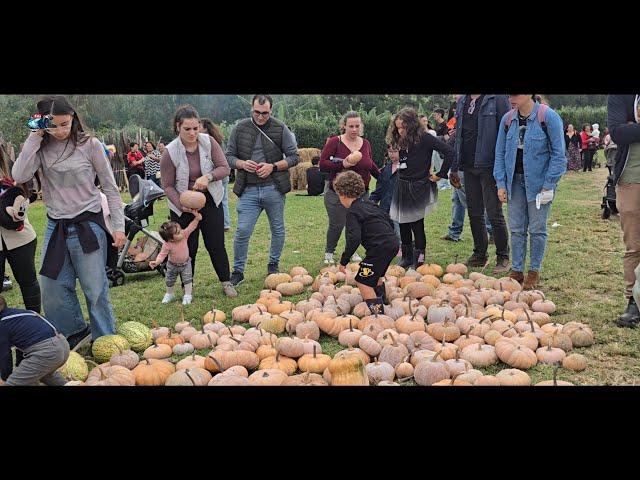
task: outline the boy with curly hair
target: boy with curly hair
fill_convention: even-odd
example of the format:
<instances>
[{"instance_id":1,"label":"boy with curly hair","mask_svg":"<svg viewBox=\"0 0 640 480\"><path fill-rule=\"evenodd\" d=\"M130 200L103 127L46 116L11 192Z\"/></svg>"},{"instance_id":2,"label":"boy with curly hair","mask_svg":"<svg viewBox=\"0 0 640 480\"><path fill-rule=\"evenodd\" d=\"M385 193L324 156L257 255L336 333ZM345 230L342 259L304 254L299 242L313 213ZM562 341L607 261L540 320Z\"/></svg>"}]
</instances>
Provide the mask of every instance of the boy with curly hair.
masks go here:
<instances>
[{"instance_id":1,"label":"boy with curly hair","mask_svg":"<svg viewBox=\"0 0 640 480\"><path fill-rule=\"evenodd\" d=\"M372 313L382 313L384 301L384 288L383 279L387 269L399 249L399 242L390 221L389 215L369 200L364 198L365 186L361 176L352 171L346 171L339 174L334 181L333 186L343 206L347 209L346 226L346 246L341 258L339 270L345 274L348 261L361 243L366 248L366 256L360 263L360 267L355 278L357 286Z\"/></svg>"}]
</instances>

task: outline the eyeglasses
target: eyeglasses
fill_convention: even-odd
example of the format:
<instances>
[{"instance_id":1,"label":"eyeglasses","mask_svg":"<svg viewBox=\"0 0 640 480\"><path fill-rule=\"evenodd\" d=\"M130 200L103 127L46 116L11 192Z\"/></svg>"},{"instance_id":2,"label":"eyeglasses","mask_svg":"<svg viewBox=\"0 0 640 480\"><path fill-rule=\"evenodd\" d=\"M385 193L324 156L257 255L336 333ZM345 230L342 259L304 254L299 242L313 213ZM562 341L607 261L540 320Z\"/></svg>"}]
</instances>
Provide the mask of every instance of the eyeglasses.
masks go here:
<instances>
[{"instance_id":1,"label":"eyeglasses","mask_svg":"<svg viewBox=\"0 0 640 480\"><path fill-rule=\"evenodd\" d=\"M270 111L264 111L253 110L253 113L257 116L261 117L262 116L266 117L270 115Z\"/></svg>"}]
</instances>

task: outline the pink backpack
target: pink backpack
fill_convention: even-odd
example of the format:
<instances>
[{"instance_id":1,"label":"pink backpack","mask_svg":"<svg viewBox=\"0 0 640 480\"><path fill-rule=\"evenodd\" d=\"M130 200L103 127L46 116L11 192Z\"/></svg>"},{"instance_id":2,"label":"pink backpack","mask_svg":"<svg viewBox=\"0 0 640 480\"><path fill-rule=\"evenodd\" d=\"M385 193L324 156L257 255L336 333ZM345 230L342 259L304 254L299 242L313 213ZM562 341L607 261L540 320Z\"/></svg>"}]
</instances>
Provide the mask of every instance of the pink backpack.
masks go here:
<instances>
[{"instance_id":1,"label":"pink backpack","mask_svg":"<svg viewBox=\"0 0 640 480\"><path fill-rule=\"evenodd\" d=\"M547 127L545 120L546 113L548 109L548 105L540 104L537 113L537 119L541 126L550 143L550 139L548 134ZM504 129L505 127L505 133L507 133L514 118L516 114L517 109L514 108L507 112L507 116L505 122Z\"/></svg>"}]
</instances>

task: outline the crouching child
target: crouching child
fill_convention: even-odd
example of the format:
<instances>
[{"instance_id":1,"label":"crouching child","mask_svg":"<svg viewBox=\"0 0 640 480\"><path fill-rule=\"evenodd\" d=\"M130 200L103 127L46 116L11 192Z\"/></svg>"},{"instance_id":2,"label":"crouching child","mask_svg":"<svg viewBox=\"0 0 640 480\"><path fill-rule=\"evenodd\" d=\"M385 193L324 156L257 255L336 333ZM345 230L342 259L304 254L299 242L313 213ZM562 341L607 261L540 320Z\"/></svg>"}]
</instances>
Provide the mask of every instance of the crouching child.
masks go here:
<instances>
[{"instance_id":1,"label":"crouching child","mask_svg":"<svg viewBox=\"0 0 640 480\"><path fill-rule=\"evenodd\" d=\"M360 175L351 171L346 171L338 175L334 182L334 188L343 206L347 209L346 224L346 246L340 262L340 271L345 272L348 261L361 243L366 250L366 256L360 263L360 267L355 278L357 286L362 296L372 313L381 312L384 302L384 291L383 278L388 267L398 251L399 241L394 231L388 214L367 199L363 198L365 191L364 183Z\"/></svg>"},{"instance_id":2,"label":"crouching child","mask_svg":"<svg viewBox=\"0 0 640 480\"><path fill-rule=\"evenodd\" d=\"M12 308L7 307L5 299L0 295L0 376L7 386L36 386L41 382L49 386L63 386L67 380L56 370L65 364L69 355L69 345L65 337L48 321L40 315L32 311ZM23 353L23 359L14 370L11 349L14 346Z\"/></svg>"}]
</instances>

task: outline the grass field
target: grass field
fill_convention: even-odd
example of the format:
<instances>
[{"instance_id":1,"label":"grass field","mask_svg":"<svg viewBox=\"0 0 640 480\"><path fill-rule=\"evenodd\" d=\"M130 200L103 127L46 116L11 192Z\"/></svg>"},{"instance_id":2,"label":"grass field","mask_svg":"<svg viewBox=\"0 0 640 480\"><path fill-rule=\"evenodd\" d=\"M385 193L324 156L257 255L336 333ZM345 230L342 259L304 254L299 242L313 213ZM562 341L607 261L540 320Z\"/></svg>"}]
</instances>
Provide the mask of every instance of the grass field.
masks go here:
<instances>
[{"instance_id":1,"label":"grass field","mask_svg":"<svg viewBox=\"0 0 640 480\"><path fill-rule=\"evenodd\" d=\"M622 257L624 251L618 219L602 220L600 207L607 170L600 168L591 173L570 172L561 180L549 219L547 251L543 265L541 288L558 307L553 320L562 323L580 321L590 325L596 336L596 345L578 350L588 358L588 369L579 373L561 371L557 377L582 385L628 385L640 383L640 330L617 328L613 322L627 304L623 296ZM201 239L194 285L194 303L184 308L187 319L200 318L210 308L212 299L230 318L231 308L241 304L252 303L256 300L266 274L270 237L268 222L265 213L259 219L250 245L244 283L238 287L239 297L231 300L224 296ZM297 196L292 192L286 199L286 241L280 264L281 271L289 271L292 266L303 265L314 275L322 268L327 221L322 197ZM118 322L137 320L149 325L154 319L159 325L172 326L179 320L179 301L165 307L160 302L165 290L163 279L156 271L138 274L128 275L124 286L111 289L111 298ZM427 262L445 265L452 262L457 254L463 262L472 252L472 240L467 217L461 242L455 244L440 239L446 232L450 220L451 190L441 192L438 208L426 220L427 242ZM29 217L37 232L40 243L36 260L39 267L41 242L46 218L43 204L39 201L30 208ZM166 199L157 202L150 228L157 230L168 214ZM550 378L552 367L539 365L528 371L534 382ZM325 353L332 354L344 348L335 340L323 335L321 341ZM19 290L14 280L14 289L5 293L9 305L22 306ZM232 263L234 227L226 236L226 246ZM230 194L232 225L236 224L235 195ZM501 364L484 370L489 373L506 367ZM342 237L336 252L338 257L345 243ZM495 262L494 247L490 246L490 261ZM128 201L129 195L124 193L123 200ZM182 292L177 286L178 299Z\"/></svg>"}]
</instances>

